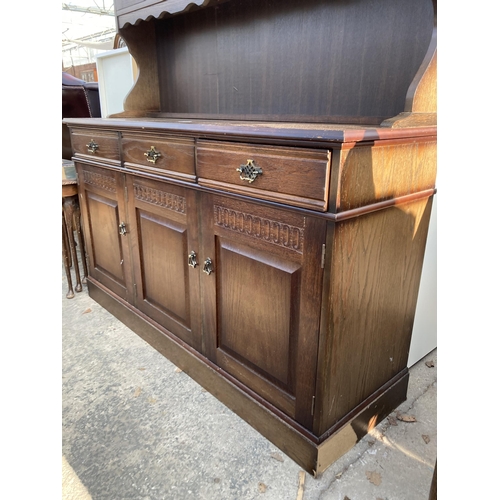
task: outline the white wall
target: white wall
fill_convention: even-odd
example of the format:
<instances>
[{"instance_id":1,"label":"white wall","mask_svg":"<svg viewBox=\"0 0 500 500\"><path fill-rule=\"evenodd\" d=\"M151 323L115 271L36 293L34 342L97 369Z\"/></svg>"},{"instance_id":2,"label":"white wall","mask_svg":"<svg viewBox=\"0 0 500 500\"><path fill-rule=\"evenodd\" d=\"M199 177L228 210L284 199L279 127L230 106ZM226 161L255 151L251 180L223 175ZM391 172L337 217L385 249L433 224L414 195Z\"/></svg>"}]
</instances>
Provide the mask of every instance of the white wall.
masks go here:
<instances>
[{"instance_id":1,"label":"white wall","mask_svg":"<svg viewBox=\"0 0 500 500\"><path fill-rule=\"evenodd\" d=\"M135 81L135 66L133 58L126 47L105 52L96 56L96 65L97 69L101 110L101 117L106 118L115 113L119 113L124 110L123 105L125 98L130 91Z\"/></svg>"},{"instance_id":2,"label":"white wall","mask_svg":"<svg viewBox=\"0 0 500 500\"><path fill-rule=\"evenodd\" d=\"M410 367L431 351L437 347L437 194L434 197L424 260L415 318L409 354L408 367Z\"/></svg>"}]
</instances>

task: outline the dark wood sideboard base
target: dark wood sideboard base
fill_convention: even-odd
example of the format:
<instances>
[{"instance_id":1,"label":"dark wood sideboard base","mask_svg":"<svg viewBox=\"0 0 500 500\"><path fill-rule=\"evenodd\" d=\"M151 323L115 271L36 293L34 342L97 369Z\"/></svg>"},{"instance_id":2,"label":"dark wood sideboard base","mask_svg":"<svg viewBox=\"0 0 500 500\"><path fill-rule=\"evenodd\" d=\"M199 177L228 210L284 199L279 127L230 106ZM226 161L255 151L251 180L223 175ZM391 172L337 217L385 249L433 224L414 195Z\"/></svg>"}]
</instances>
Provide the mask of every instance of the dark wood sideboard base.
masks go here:
<instances>
[{"instance_id":1,"label":"dark wood sideboard base","mask_svg":"<svg viewBox=\"0 0 500 500\"><path fill-rule=\"evenodd\" d=\"M405 400L409 377L407 364L437 172L437 2L432 0L403 0L340 2L324 0L115 0L117 27L139 69L137 81L125 99L123 112L106 118L65 118L70 130L89 261L89 294L98 302L314 476L321 473Z\"/></svg>"},{"instance_id":2,"label":"dark wood sideboard base","mask_svg":"<svg viewBox=\"0 0 500 500\"><path fill-rule=\"evenodd\" d=\"M165 329L152 321L136 309L89 277L88 282L88 289L90 297L97 302L224 404L312 475L316 477L348 451L364 436L385 418L406 399L409 376L407 367L403 370L375 393L360 404L343 419L318 438L264 401L239 383L229 375L189 346L173 336Z\"/></svg>"}]
</instances>

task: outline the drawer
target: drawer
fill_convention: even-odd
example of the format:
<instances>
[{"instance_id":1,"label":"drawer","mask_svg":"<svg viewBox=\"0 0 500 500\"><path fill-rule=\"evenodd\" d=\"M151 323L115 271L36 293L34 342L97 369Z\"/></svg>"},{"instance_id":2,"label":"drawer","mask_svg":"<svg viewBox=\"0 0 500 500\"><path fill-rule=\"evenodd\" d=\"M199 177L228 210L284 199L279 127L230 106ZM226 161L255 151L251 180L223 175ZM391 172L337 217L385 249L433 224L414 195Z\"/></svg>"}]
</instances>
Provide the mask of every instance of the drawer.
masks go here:
<instances>
[{"instance_id":1,"label":"drawer","mask_svg":"<svg viewBox=\"0 0 500 500\"><path fill-rule=\"evenodd\" d=\"M109 163L119 165L120 161L119 141L118 132L89 129L71 128L71 136L72 144L75 156L80 157L91 158L100 162L105 161Z\"/></svg>"},{"instance_id":2,"label":"drawer","mask_svg":"<svg viewBox=\"0 0 500 500\"><path fill-rule=\"evenodd\" d=\"M195 156L194 139L167 136L160 134L150 134L132 133L122 132L122 143L123 155L125 167L180 179L193 182L196 180L195 171Z\"/></svg>"},{"instance_id":3,"label":"drawer","mask_svg":"<svg viewBox=\"0 0 500 500\"><path fill-rule=\"evenodd\" d=\"M327 207L330 165L330 153L326 150L318 150L244 144L235 144L212 141L199 141L197 147L197 171L199 184L206 186L251 196L257 198L320 211L326 211Z\"/></svg>"}]
</instances>

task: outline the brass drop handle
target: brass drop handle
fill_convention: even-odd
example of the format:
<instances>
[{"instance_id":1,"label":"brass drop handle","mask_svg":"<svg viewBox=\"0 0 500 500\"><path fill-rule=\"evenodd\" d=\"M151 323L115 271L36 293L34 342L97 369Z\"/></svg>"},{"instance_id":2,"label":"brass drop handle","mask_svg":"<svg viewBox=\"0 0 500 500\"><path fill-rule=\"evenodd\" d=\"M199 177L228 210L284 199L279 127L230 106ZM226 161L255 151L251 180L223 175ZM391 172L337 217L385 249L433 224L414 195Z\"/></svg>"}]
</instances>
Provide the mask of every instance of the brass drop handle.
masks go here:
<instances>
[{"instance_id":1,"label":"brass drop handle","mask_svg":"<svg viewBox=\"0 0 500 500\"><path fill-rule=\"evenodd\" d=\"M197 257L196 252L193 251L192 250L188 256L188 266L195 268L198 264L197 260L196 259Z\"/></svg>"},{"instance_id":2,"label":"brass drop handle","mask_svg":"<svg viewBox=\"0 0 500 500\"><path fill-rule=\"evenodd\" d=\"M236 169L240 174L240 179L245 180L251 183L260 175L263 173L262 169L259 167L257 167L252 159L248 159L246 164L240 166Z\"/></svg>"},{"instance_id":3,"label":"brass drop handle","mask_svg":"<svg viewBox=\"0 0 500 500\"><path fill-rule=\"evenodd\" d=\"M212 262L210 258L207 258L204 263L203 272L209 275L213 272L213 267Z\"/></svg>"},{"instance_id":4,"label":"brass drop handle","mask_svg":"<svg viewBox=\"0 0 500 500\"><path fill-rule=\"evenodd\" d=\"M88 148L88 152L94 154L96 154L95 153L99 147L99 146L92 138L91 141L85 146Z\"/></svg>"},{"instance_id":5,"label":"brass drop handle","mask_svg":"<svg viewBox=\"0 0 500 500\"><path fill-rule=\"evenodd\" d=\"M119 234L123 236L127 233L126 226L124 222L121 222L118 227L119 233Z\"/></svg>"},{"instance_id":6,"label":"brass drop handle","mask_svg":"<svg viewBox=\"0 0 500 500\"><path fill-rule=\"evenodd\" d=\"M155 146L151 146L150 150L143 154L148 158L146 158L148 162L152 162L154 165L158 159L162 156L160 152L156 151Z\"/></svg>"}]
</instances>

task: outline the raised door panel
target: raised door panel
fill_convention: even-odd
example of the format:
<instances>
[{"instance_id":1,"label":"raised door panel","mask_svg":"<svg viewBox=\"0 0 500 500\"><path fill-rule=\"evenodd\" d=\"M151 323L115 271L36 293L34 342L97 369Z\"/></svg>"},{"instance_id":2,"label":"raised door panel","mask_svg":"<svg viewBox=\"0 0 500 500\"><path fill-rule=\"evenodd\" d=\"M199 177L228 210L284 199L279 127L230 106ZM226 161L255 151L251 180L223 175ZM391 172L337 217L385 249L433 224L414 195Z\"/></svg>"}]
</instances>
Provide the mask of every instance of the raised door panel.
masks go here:
<instances>
[{"instance_id":1,"label":"raised door panel","mask_svg":"<svg viewBox=\"0 0 500 500\"><path fill-rule=\"evenodd\" d=\"M321 253L325 235L325 223L319 220L254 204L211 195L203 195L202 257L212 259L212 272L201 277L203 296L203 320L206 336L206 353L208 357L246 387L306 427L310 428L315 381L322 273Z\"/></svg>"},{"instance_id":2,"label":"raised door panel","mask_svg":"<svg viewBox=\"0 0 500 500\"><path fill-rule=\"evenodd\" d=\"M124 299L129 301L132 296L131 287L130 264L125 207L123 174L115 171L79 163L75 163L78 170L81 207L83 216L85 236L88 243L89 275L94 279Z\"/></svg>"},{"instance_id":3,"label":"raised door panel","mask_svg":"<svg viewBox=\"0 0 500 500\"><path fill-rule=\"evenodd\" d=\"M127 186L129 193L129 209L131 229L134 234L133 252L134 272L136 291L136 307L142 311L170 332L198 350L201 349L199 279L200 268L187 265L189 253L198 251L196 205L195 192L171 184L148 180L133 176L127 176Z\"/></svg>"},{"instance_id":4,"label":"raised door panel","mask_svg":"<svg viewBox=\"0 0 500 500\"><path fill-rule=\"evenodd\" d=\"M226 358L226 354L269 379L289 393L294 392L290 386L290 353L293 341L297 333L300 268L300 264L271 256L245 245L237 244L224 238L217 238L217 280L219 286L217 292L217 305L220 312L218 323L218 348L225 363L231 364L231 360Z\"/></svg>"}]
</instances>

